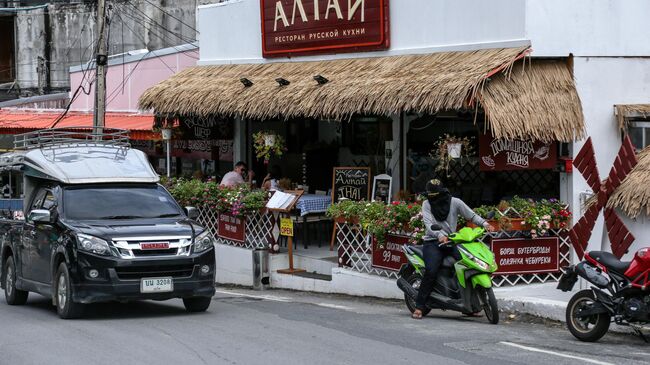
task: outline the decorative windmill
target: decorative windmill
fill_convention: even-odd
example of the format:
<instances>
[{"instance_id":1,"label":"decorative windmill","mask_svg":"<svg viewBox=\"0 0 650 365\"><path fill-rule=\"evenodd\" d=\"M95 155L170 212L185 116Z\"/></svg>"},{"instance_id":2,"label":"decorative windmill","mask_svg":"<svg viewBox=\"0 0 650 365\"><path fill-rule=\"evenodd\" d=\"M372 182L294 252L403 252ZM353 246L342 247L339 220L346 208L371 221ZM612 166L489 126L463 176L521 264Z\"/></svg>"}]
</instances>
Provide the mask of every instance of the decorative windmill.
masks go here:
<instances>
[{"instance_id":1,"label":"decorative windmill","mask_svg":"<svg viewBox=\"0 0 650 365\"><path fill-rule=\"evenodd\" d=\"M637 163L637 159L634 147L629 137L626 135L607 179L601 182L596 164L594 149L590 136L574 160L574 165L580 172L597 196L597 201L588 208L581 219L576 223L569 233L572 244L580 259L582 259L597 218L600 212L604 208L605 222L613 254L620 259L635 239L618 216L614 209L606 207L609 198Z\"/></svg>"}]
</instances>

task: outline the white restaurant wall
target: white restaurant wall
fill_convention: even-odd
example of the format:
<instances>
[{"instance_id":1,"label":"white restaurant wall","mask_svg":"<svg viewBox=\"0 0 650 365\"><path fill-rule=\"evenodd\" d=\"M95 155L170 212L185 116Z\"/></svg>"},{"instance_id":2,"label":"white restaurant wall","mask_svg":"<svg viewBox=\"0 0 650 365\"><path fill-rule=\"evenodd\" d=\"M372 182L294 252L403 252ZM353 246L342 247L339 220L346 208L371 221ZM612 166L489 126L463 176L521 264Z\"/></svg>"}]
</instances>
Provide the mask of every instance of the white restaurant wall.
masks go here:
<instances>
[{"instance_id":1,"label":"white restaurant wall","mask_svg":"<svg viewBox=\"0 0 650 365\"><path fill-rule=\"evenodd\" d=\"M298 61L347 57L363 57L410 53L429 53L434 51L474 49L527 44L524 40L525 30L525 2L518 0L493 0L489 1L475 0L400 0L390 2L390 49L386 51L365 53L355 53L301 57L292 57L290 61ZM261 48L260 0L233 0L226 2L198 7L199 41L201 47L199 65L233 63L251 63L281 61L287 62L288 58L263 59ZM347 1L339 0L341 6L346 7Z\"/></svg>"},{"instance_id":2,"label":"white restaurant wall","mask_svg":"<svg viewBox=\"0 0 650 365\"><path fill-rule=\"evenodd\" d=\"M614 104L623 104L646 103L650 102L650 58L590 57L575 57L574 62L574 69L576 84L581 100L588 134L592 139L595 151L597 164L601 179L605 179L608 175L616 155L621 145L621 135L618 129L614 111ZM624 219L628 227L637 239L629 252L634 253L637 249L648 245L650 238L650 225L644 224L648 217L643 217L635 221L628 218ZM610 246L606 231L603 226L602 213L593 232L588 248L592 250L604 249L609 250ZM580 173L574 170L573 177L573 207L579 207L579 196L580 192L591 190ZM585 141L574 142L574 156L580 149ZM576 213L576 219L580 217L579 209L574 209ZM619 216L624 217L620 212Z\"/></svg>"}]
</instances>

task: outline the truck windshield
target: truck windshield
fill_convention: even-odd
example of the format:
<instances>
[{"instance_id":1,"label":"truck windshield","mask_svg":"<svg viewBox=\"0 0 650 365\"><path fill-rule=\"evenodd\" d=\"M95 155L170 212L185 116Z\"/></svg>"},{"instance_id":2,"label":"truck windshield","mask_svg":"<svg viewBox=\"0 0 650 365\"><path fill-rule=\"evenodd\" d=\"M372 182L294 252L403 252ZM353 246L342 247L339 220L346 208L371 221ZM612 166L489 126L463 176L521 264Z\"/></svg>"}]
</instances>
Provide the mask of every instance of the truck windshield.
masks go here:
<instances>
[{"instance_id":1,"label":"truck windshield","mask_svg":"<svg viewBox=\"0 0 650 365\"><path fill-rule=\"evenodd\" d=\"M152 218L177 217L183 214L170 195L162 188L158 186L112 186L110 187L85 187L65 188L63 194L65 218L73 220L131 219L140 218Z\"/></svg>"}]
</instances>

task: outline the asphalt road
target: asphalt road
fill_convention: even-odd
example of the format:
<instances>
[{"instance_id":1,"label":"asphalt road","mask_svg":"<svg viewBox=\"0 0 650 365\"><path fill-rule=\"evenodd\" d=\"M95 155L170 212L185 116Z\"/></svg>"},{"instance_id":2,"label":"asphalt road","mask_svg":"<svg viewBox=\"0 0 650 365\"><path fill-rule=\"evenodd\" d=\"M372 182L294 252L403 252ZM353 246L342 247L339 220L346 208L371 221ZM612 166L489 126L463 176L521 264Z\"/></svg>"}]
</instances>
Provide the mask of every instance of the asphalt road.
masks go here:
<instances>
[{"instance_id":1,"label":"asphalt road","mask_svg":"<svg viewBox=\"0 0 650 365\"><path fill-rule=\"evenodd\" d=\"M220 289L208 312L199 314L186 314L180 300L161 302L114 303L90 306L83 320L60 320L49 301L37 295L32 295L26 306L14 307L6 305L3 294L0 300L0 364L303 364L558 364L650 364L650 346L635 336L609 334L596 345L578 342L562 327L502 318L502 323L496 326L488 324L484 318L463 318L452 312L434 312L421 321L411 320L402 303L281 291L256 292L240 289Z\"/></svg>"}]
</instances>

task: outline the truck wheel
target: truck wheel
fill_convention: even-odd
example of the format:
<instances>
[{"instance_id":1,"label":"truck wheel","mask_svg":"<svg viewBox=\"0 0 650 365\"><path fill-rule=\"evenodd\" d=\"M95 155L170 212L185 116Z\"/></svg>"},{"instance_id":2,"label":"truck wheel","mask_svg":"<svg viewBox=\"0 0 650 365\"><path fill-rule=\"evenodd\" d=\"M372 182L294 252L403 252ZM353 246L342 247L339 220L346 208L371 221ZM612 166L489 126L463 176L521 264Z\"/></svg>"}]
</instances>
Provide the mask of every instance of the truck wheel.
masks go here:
<instances>
[{"instance_id":1,"label":"truck wheel","mask_svg":"<svg viewBox=\"0 0 650 365\"><path fill-rule=\"evenodd\" d=\"M63 319L68 319L79 318L83 313L83 304L73 302L73 288L67 266L65 263L61 263L55 276L55 299L58 315Z\"/></svg>"},{"instance_id":2,"label":"truck wheel","mask_svg":"<svg viewBox=\"0 0 650 365\"><path fill-rule=\"evenodd\" d=\"M212 297L192 297L190 298L183 298L183 302L185 307L188 312L203 312L207 310L211 303Z\"/></svg>"},{"instance_id":3,"label":"truck wheel","mask_svg":"<svg viewBox=\"0 0 650 365\"><path fill-rule=\"evenodd\" d=\"M419 291L420 285L422 280L422 276L416 272L407 278L407 282L417 291ZM415 298L412 298L407 294L405 292L404 297L406 305L410 312L413 313L416 309L416 302ZM422 316L424 317L430 313L431 309L427 307L422 310Z\"/></svg>"},{"instance_id":4,"label":"truck wheel","mask_svg":"<svg viewBox=\"0 0 650 365\"><path fill-rule=\"evenodd\" d=\"M29 292L17 289L15 285L16 285L16 272L13 257L9 256L5 263L3 276L5 280L5 296L7 304L12 305L22 305L26 303L28 296Z\"/></svg>"},{"instance_id":5,"label":"truck wheel","mask_svg":"<svg viewBox=\"0 0 650 365\"><path fill-rule=\"evenodd\" d=\"M587 342L592 342L596 341L605 335L609 328L611 320L611 316L605 313L595 314L588 317L579 318L577 316L580 310L588 308L595 302L595 297L592 290L587 289L576 293L570 300L567 306L566 315L566 320L568 328L573 335L579 340Z\"/></svg>"}]
</instances>

